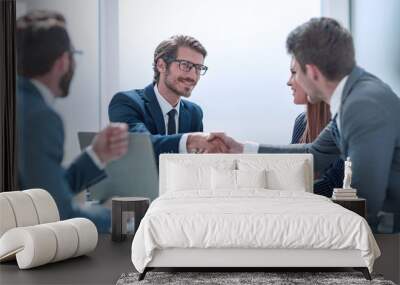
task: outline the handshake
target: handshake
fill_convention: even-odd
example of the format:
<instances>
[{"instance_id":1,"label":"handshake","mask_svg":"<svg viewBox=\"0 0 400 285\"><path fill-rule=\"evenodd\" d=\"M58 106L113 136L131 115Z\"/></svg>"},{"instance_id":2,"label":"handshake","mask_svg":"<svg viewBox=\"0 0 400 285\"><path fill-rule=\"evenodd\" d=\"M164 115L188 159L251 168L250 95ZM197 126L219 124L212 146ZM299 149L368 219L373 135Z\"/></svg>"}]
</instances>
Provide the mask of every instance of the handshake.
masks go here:
<instances>
[{"instance_id":1,"label":"handshake","mask_svg":"<svg viewBox=\"0 0 400 285\"><path fill-rule=\"evenodd\" d=\"M243 153L244 144L239 142L228 136L224 133L189 133L186 144L188 153Z\"/></svg>"}]
</instances>

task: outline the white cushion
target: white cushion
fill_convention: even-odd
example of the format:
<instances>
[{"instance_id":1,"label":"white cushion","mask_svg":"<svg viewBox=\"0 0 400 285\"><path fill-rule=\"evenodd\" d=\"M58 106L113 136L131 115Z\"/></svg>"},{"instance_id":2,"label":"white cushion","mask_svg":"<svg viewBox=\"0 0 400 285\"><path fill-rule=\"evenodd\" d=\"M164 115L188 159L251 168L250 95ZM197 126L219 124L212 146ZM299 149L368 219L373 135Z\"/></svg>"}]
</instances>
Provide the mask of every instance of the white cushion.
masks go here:
<instances>
[{"instance_id":1,"label":"white cushion","mask_svg":"<svg viewBox=\"0 0 400 285\"><path fill-rule=\"evenodd\" d=\"M4 192L0 193L0 237L8 230L15 227L27 226L58 221L60 218L56 203L50 194L46 191L42 189L29 189L31 190Z\"/></svg>"},{"instance_id":2,"label":"white cushion","mask_svg":"<svg viewBox=\"0 0 400 285\"><path fill-rule=\"evenodd\" d=\"M169 166L168 171L170 174L168 177L168 182L167 187L168 191L184 191L190 189L209 189L211 180L210 175L210 167L194 167L186 166L181 164L171 163Z\"/></svg>"},{"instance_id":3,"label":"white cushion","mask_svg":"<svg viewBox=\"0 0 400 285\"><path fill-rule=\"evenodd\" d=\"M98 234L97 229L93 222L87 219L83 218L76 218L64 221L71 224L75 229L78 235L78 247L73 257L76 257L87 253L95 249L97 245L98 239Z\"/></svg>"},{"instance_id":4,"label":"white cushion","mask_svg":"<svg viewBox=\"0 0 400 285\"><path fill-rule=\"evenodd\" d=\"M78 247L79 239L77 231L71 227L71 224L64 221L63 222L59 222L43 224L43 226L49 228L55 236L57 243L61 246L57 246L56 254L51 261L55 262L69 258L74 256L77 251Z\"/></svg>"},{"instance_id":5,"label":"white cushion","mask_svg":"<svg viewBox=\"0 0 400 285\"><path fill-rule=\"evenodd\" d=\"M308 166L305 161L299 160L281 160L269 161L261 159L238 159L238 166L239 170L266 170L267 176L267 188L275 190L303 191L307 191L309 183L307 179L309 176L309 171Z\"/></svg>"},{"instance_id":6,"label":"white cushion","mask_svg":"<svg viewBox=\"0 0 400 285\"><path fill-rule=\"evenodd\" d=\"M211 189L214 190L224 189L225 190L236 190L237 186L236 177L236 170L224 169L218 169L212 168L211 171Z\"/></svg>"},{"instance_id":7,"label":"white cushion","mask_svg":"<svg viewBox=\"0 0 400 285\"><path fill-rule=\"evenodd\" d=\"M14 191L10 192L4 192L0 194L8 200L12 208L16 223L17 227L29 226L38 224L39 222L38 216L33 202L29 195L20 191Z\"/></svg>"},{"instance_id":8,"label":"white cushion","mask_svg":"<svg viewBox=\"0 0 400 285\"><path fill-rule=\"evenodd\" d=\"M96 247L98 239L97 230L95 226L90 220L82 218L71 219L48 224L44 224L26 227L18 227L7 231L0 239L0 261L10 260L16 258L18 265L20 269L26 269L36 267L47 263L54 262L88 253Z\"/></svg>"},{"instance_id":9,"label":"white cushion","mask_svg":"<svg viewBox=\"0 0 400 285\"><path fill-rule=\"evenodd\" d=\"M25 269L30 268L48 263L54 258L57 250L57 240L52 231L48 228L41 225L35 225L37 226L21 227L15 228L8 231L0 238L0 261L14 259L16 258L20 269Z\"/></svg>"},{"instance_id":10,"label":"white cushion","mask_svg":"<svg viewBox=\"0 0 400 285\"><path fill-rule=\"evenodd\" d=\"M212 189L211 170L202 174L197 171L198 168L205 168L230 169L268 171L267 179L272 178L267 184L267 189L271 188L289 190L313 192L313 159L311 154L163 154L160 156L159 173L159 190L160 196L169 191L184 190L199 190L205 193L205 191L216 192ZM300 179L294 170L303 168L304 172ZM173 164L184 166L179 168L170 167ZM258 184L248 181L243 184ZM278 171L277 175L270 170ZM192 177L197 178L192 180L186 177ZM289 167L285 167L284 164L289 164ZM203 175L204 179L198 178ZM278 176L284 175L283 179ZM278 173L282 171L285 173Z\"/></svg>"},{"instance_id":11,"label":"white cushion","mask_svg":"<svg viewBox=\"0 0 400 285\"><path fill-rule=\"evenodd\" d=\"M46 191L42 189L30 189L22 191L22 192L29 195L32 200L34 204L37 215L39 220L39 224L55 222L60 220L58 209L56 204L52 196Z\"/></svg>"},{"instance_id":12,"label":"white cushion","mask_svg":"<svg viewBox=\"0 0 400 285\"><path fill-rule=\"evenodd\" d=\"M211 188L213 190L239 190L245 188L256 188L258 189L267 187L267 183L266 170L231 170L217 169L213 168L211 171L211 175L212 179Z\"/></svg>"},{"instance_id":13,"label":"white cushion","mask_svg":"<svg viewBox=\"0 0 400 285\"><path fill-rule=\"evenodd\" d=\"M256 188L258 189L263 188L263 189L267 188L267 172L265 169L259 170L242 170L238 169L240 170L236 170L237 180L237 188L241 189L242 188Z\"/></svg>"},{"instance_id":14,"label":"white cushion","mask_svg":"<svg viewBox=\"0 0 400 285\"><path fill-rule=\"evenodd\" d=\"M198 190L211 190L211 172L212 168L219 169L235 169L235 161L226 161L222 159L218 161L215 161L212 165L208 164L202 164L201 161L197 161L197 163L193 163L193 161L189 159L183 159L181 160L176 160L172 162L168 163L166 168L168 173L167 177L167 181L166 185L167 191L181 191L197 189Z\"/></svg>"},{"instance_id":15,"label":"white cushion","mask_svg":"<svg viewBox=\"0 0 400 285\"><path fill-rule=\"evenodd\" d=\"M13 210L9 201L5 196L0 194L0 237L7 231L13 228L17 227L16 222L15 216L14 215Z\"/></svg>"},{"instance_id":16,"label":"white cushion","mask_svg":"<svg viewBox=\"0 0 400 285\"><path fill-rule=\"evenodd\" d=\"M272 189L281 190L306 191L307 191L307 183L305 173L305 168L306 166L304 162L297 163L287 164L282 165L278 165L278 166L268 170L267 174L268 184L268 188Z\"/></svg>"}]
</instances>

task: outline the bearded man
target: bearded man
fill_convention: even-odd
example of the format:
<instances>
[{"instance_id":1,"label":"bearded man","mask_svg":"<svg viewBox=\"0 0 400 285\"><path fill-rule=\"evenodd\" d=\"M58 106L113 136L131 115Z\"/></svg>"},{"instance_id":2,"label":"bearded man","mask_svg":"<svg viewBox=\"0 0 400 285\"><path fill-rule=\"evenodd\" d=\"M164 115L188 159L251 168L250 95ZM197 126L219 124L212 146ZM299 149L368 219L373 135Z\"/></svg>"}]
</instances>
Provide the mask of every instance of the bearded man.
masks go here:
<instances>
[{"instance_id":1,"label":"bearded man","mask_svg":"<svg viewBox=\"0 0 400 285\"><path fill-rule=\"evenodd\" d=\"M18 154L18 180L20 189L39 188L47 190L55 200L62 220L77 217L84 217L93 221L99 232L109 232L111 221L110 209L97 205L83 207L73 202L73 197L82 190L98 182L106 176L104 169L107 163L124 155L128 148L128 134L126 124L111 124L97 134L91 145L74 160L69 167L65 168L61 165L64 154L64 131L63 122L60 116L53 107L55 99L66 97L69 93L70 85L73 78L75 66L74 56L75 52L66 28L66 21L63 15L50 11L31 11L17 20L16 36L18 69L17 92Z\"/></svg>"}]
</instances>

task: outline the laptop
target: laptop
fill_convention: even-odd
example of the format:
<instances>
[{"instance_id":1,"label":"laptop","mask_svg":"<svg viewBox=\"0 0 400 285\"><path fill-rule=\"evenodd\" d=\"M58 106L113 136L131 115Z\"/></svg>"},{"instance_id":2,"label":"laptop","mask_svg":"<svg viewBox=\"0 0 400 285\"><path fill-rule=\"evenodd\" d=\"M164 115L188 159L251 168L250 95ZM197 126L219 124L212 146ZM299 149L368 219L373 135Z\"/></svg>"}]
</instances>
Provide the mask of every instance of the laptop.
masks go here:
<instances>
[{"instance_id":1,"label":"laptop","mask_svg":"<svg viewBox=\"0 0 400 285\"><path fill-rule=\"evenodd\" d=\"M103 202L112 197L120 196L123 197L149 197L151 201L158 197L158 171L152 143L148 134L136 134L129 133L129 144L127 153L121 159L110 162L105 169L107 177L96 184L89 187L88 189L93 200L97 200ZM94 137L98 133L94 132L77 132L81 150L83 150L90 145Z\"/></svg>"}]
</instances>

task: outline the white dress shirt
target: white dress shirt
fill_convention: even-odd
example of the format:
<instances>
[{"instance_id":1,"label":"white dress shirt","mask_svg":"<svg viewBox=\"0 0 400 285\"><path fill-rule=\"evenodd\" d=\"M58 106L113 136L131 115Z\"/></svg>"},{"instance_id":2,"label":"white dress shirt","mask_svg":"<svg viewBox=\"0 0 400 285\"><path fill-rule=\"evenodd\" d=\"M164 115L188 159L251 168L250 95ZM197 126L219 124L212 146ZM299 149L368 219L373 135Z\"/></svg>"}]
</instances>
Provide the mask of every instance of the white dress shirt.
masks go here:
<instances>
[{"instance_id":1,"label":"white dress shirt","mask_svg":"<svg viewBox=\"0 0 400 285\"><path fill-rule=\"evenodd\" d=\"M155 84L154 89L155 94L163 115L165 126L166 134L168 129L168 124L169 118L168 113L173 109L177 110L176 111L175 122L177 132L178 134L179 126L179 114L181 101L180 97L176 106L172 106L159 92L157 84L156 86ZM186 144L187 142L188 134L183 134L179 142L179 153L187 153L187 148Z\"/></svg>"},{"instance_id":2,"label":"white dress shirt","mask_svg":"<svg viewBox=\"0 0 400 285\"><path fill-rule=\"evenodd\" d=\"M43 99L48 106L53 109L56 98L49 88L44 84L37 80L33 79L31 79L31 83L38 89ZM103 163L101 161L97 155L93 150L93 148L90 144L85 150L96 166L100 169L104 169L106 165Z\"/></svg>"},{"instance_id":3,"label":"white dress shirt","mask_svg":"<svg viewBox=\"0 0 400 285\"><path fill-rule=\"evenodd\" d=\"M343 94L343 90L349 76L345 76L339 83L335 89L331 97L330 102L330 111L333 119L337 114L336 118L336 122L339 132L340 132L340 112L342 98Z\"/></svg>"}]
</instances>

